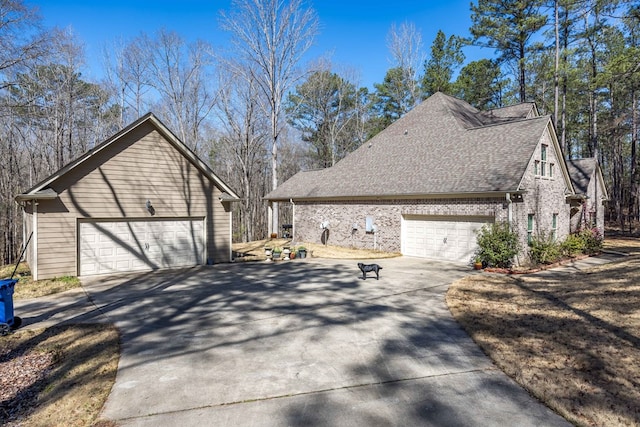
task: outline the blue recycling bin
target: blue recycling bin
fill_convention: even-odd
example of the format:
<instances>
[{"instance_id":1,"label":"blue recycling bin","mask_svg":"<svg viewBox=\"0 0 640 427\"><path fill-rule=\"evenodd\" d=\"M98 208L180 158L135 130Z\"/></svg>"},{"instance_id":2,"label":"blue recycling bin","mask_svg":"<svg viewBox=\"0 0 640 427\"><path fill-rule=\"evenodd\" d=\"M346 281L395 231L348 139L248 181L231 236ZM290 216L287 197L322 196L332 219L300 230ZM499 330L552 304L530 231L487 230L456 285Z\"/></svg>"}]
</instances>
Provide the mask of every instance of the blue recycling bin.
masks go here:
<instances>
[{"instance_id":1,"label":"blue recycling bin","mask_svg":"<svg viewBox=\"0 0 640 427\"><path fill-rule=\"evenodd\" d=\"M3 280L0 280L0 323L5 323L13 327L15 322L14 313L13 296L15 284L17 283L18 279L7 279Z\"/></svg>"}]
</instances>

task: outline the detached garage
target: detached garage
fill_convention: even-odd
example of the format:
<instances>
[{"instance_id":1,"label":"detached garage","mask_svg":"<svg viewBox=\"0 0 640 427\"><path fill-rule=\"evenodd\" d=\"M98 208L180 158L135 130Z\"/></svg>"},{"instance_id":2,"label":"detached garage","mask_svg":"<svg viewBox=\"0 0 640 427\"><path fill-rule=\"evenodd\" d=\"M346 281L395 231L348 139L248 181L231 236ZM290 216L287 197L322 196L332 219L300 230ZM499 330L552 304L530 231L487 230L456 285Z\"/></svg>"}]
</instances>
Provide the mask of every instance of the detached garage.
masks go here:
<instances>
[{"instance_id":1,"label":"detached garage","mask_svg":"<svg viewBox=\"0 0 640 427\"><path fill-rule=\"evenodd\" d=\"M70 275L84 276L180 267L231 261L231 202L238 200L237 195L203 162L153 115L148 114L16 198L23 208L25 241L30 240L25 254L35 280Z\"/></svg>"}]
</instances>

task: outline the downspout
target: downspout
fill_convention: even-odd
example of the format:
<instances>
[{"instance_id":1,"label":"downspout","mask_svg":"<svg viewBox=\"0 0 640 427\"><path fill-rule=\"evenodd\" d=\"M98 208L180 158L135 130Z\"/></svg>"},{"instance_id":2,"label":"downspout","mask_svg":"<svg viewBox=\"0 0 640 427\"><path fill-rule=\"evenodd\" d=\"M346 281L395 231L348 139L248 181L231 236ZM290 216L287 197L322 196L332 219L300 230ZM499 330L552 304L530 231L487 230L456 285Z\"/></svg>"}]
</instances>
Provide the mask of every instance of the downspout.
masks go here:
<instances>
[{"instance_id":1,"label":"downspout","mask_svg":"<svg viewBox=\"0 0 640 427\"><path fill-rule=\"evenodd\" d=\"M508 214L508 220L509 230L513 232L513 225L512 227L513 217L513 210L511 197L509 192L507 192L505 197L506 197L507 202ZM519 259L519 254L516 254L515 259L516 266L520 264Z\"/></svg>"},{"instance_id":2,"label":"downspout","mask_svg":"<svg viewBox=\"0 0 640 427\"><path fill-rule=\"evenodd\" d=\"M38 202L39 201L35 200L33 202L32 229L33 237L33 248L32 265L30 265L32 274L33 281L38 281L38 214L37 210Z\"/></svg>"},{"instance_id":3,"label":"downspout","mask_svg":"<svg viewBox=\"0 0 640 427\"><path fill-rule=\"evenodd\" d=\"M292 198L290 198L290 202L292 206L292 233L291 237L293 242L296 242L295 236L296 234L295 215L295 204Z\"/></svg>"},{"instance_id":4,"label":"downspout","mask_svg":"<svg viewBox=\"0 0 640 427\"><path fill-rule=\"evenodd\" d=\"M22 209L22 226L23 240L22 238L23 246L26 248L25 244L27 236L26 221L25 222L26 216L25 204L24 202L20 203L19 204ZM23 259L19 260L23 262ZM24 254L23 257L24 259Z\"/></svg>"}]
</instances>

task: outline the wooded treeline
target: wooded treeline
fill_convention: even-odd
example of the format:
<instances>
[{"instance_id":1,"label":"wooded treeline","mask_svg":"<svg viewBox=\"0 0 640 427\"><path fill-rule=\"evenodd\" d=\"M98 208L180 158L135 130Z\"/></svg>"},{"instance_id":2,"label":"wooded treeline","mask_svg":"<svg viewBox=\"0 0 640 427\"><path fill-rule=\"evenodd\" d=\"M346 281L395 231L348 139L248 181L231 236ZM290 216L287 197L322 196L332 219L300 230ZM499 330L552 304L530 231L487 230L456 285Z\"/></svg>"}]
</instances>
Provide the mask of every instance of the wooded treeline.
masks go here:
<instances>
[{"instance_id":1,"label":"wooded treeline","mask_svg":"<svg viewBox=\"0 0 640 427\"><path fill-rule=\"evenodd\" d=\"M597 156L603 169L610 195L609 219L625 226L640 219L640 193L638 159L640 68L640 7L635 2L610 0L535 0L531 1L477 0L472 4L470 38L439 32L426 50L419 30L411 21L390 26L386 44L392 63L380 82L372 88L361 87L355 73L325 58L308 59L307 51L318 31L320 17L302 0L233 0L229 11L222 12L217 24L231 35L229 49L215 51L207 41L187 42L177 33L164 29L127 40L115 40L105 49L102 81L89 81L83 76L85 58L81 42L69 31L45 28L31 6L24 0L0 0L0 254L2 263L13 263L22 247L21 211L14 197L142 115L151 110L243 198L234 205L234 241L265 238L269 227L263 195L301 169L329 167L436 91L456 96L483 110L533 100L542 114L552 114L566 158ZM487 59L465 61L466 46L485 46ZM274 226L289 219L285 206L275 217Z\"/></svg>"}]
</instances>

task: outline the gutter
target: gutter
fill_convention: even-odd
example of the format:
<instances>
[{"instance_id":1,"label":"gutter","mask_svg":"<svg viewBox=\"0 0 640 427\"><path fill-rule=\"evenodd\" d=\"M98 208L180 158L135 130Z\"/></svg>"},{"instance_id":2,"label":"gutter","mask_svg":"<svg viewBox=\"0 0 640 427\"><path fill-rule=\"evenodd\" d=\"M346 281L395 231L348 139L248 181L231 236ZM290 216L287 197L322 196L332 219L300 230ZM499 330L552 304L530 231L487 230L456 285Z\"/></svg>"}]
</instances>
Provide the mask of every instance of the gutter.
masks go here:
<instances>
[{"instance_id":1,"label":"gutter","mask_svg":"<svg viewBox=\"0 0 640 427\"><path fill-rule=\"evenodd\" d=\"M508 206L508 220L509 228L512 229L513 216L513 212L511 196L509 192L505 194Z\"/></svg>"},{"instance_id":2,"label":"gutter","mask_svg":"<svg viewBox=\"0 0 640 427\"><path fill-rule=\"evenodd\" d=\"M58 198L58 193L50 188L46 188L48 189L36 191L35 193L25 193L17 195L14 199L18 202L30 201L45 200L52 200Z\"/></svg>"},{"instance_id":3,"label":"gutter","mask_svg":"<svg viewBox=\"0 0 640 427\"><path fill-rule=\"evenodd\" d=\"M505 194L510 194L514 196L525 194L527 190L516 190L475 192L449 193L416 193L394 194L381 194L377 195L373 194L359 195L332 195L311 197L305 196L291 196L269 197L263 197L263 200L271 202L289 202L294 198L299 201L337 201L346 200L350 201L355 200L369 201L388 200L402 200L407 199L411 200L428 199L474 198L503 198Z\"/></svg>"}]
</instances>

